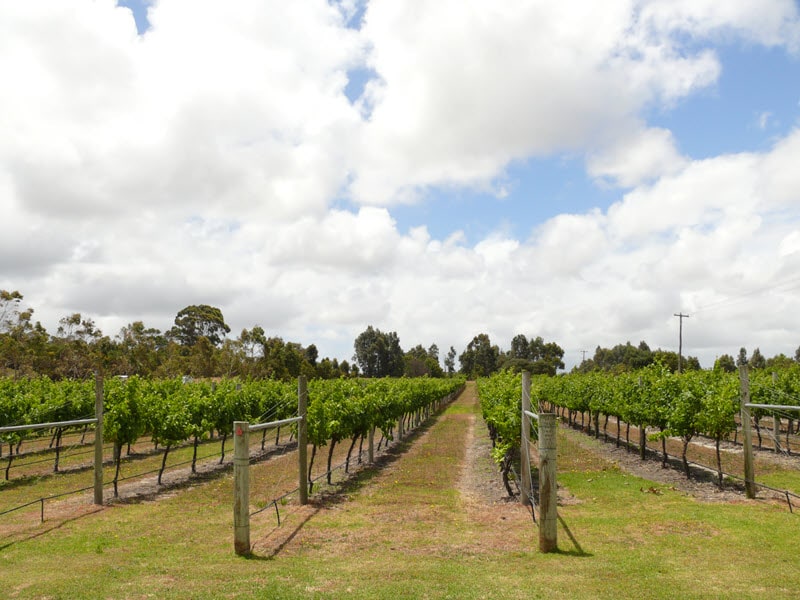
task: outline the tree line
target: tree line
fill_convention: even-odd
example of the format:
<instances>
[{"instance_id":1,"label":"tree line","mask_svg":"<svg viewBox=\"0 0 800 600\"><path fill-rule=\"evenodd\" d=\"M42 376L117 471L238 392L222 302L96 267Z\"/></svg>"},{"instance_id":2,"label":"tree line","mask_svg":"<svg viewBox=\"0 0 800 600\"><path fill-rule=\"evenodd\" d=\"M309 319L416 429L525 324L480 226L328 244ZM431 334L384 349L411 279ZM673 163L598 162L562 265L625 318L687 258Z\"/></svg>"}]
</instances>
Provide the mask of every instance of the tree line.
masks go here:
<instances>
[{"instance_id":1,"label":"tree line","mask_svg":"<svg viewBox=\"0 0 800 600\"><path fill-rule=\"evenodd\" d=\"M319 359L317 348L313 344L305 347L268 334L259 326L244 330L235 338L227 337L231 330L219 308L203 304L187 306L177 313L173 327L166 331L146 326L142 321L135 321L121 328L118 334L112 337L104 334L92 319L76 313L60 318L55 334L51 334L37 321L33 320L34 309L22 307L23 296L17 291L0 290L0 375L23 377L43 375L56 379L87 379L97 368L110 375L138 375L148 377L168 378L186 375L196 377L233 377L286 379L299 376L333 378L351 374L351 366L345 361Z\"/></svg>"},{"instance_id":2,"label":"tree line","mask_svg":"<svg viewBox=\"0 0 800 600\"><path fill-rule=\"evenodd\" d=\"M488 375L502 369L529 370L534 373L554 374L563 367L563 348L540 337L514 336L509 351L503 351L484 333L475 335L460 355L453 346L443 354L435 343L426 347L420 344L404 351L396 332L384 332L370 325L355 338L352 361L320 357L315 343L307 346L268 335L260 325L244 329L234 338L220 308L203 304L186 306L176 314L173 326L165 332L134 320L113 336L105 335L92 319L77 312L60 318L56 332L52 334L33 318L34 310L23 306L23 295L17 291L0 290L0 375L18 378L44 375L54 379L85 379L98 369L109 375L137 375L145 377L170 378L177 376L265 378L287 380L303 375L310 379L333 379L345 377L445 377L459 373L473 378Z\"/></svg>"},{"instance_id":3,"label":"tree line","mask_svg":"<svg viewBox=\"0 0 800 600\"><path fill-rule=\"evenodd\" d=\"M611 348L596 347L594 354L591 358L586 358L572 369L572 373L589 373L597 371L612 373L621 373L635 371L656 364L662 365L675 374L679 369L679 357L677 352L659 349L651 350L646 341L641 341L636 347L629 342L618 344ZM767 359L757 347L750 356L743 346L735 357L729 354L723 354L716 358L713 368L714 371L735 372L740 365L747 365L754 369L783 369L800 362L800 347L798 347L793 358L781 353ZM702 368L698 358L693 356L687 356L680 359L681 371L694 371Z\"/></svg>"}]
</instances>

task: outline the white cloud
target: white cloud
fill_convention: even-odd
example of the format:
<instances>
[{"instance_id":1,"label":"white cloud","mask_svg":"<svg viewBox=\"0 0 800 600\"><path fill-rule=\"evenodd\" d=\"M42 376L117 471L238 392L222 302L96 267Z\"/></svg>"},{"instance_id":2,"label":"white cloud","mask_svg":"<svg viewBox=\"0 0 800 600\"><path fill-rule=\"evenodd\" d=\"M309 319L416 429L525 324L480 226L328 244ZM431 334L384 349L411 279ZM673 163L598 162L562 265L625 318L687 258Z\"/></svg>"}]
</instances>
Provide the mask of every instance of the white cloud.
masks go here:
<instances>
[{"instance_id":1,"label":"white cloud","mask_svg":"<svg viewBox=\"0 0 800 600\"><path fill-rule=\"evenodd\" d=\"M6 6L0 68L8 92L0 100L0 154L23 204L30 210L80 218L99 212L122 214L148 206L153 209L185 211L195 206L221 215L232 210L266 212L273 218L290 218L311 211L321 212L346 179L345 154L341 153L360 117L343 95L347 68L357 62L361 52L356 33L343 27L339 12L325 3L278 4L242 3L222 9L213 2L158 2L149 11L152 28L140 39L128 10L115 8L113 3L81 0L69 4L39 0L18 11Z\"/></svg>"},{"instance_id":2,"label":"white cloud","mask_svg":"<svg viewBox=\"0 0 800 600\"><path fill-rule=\"evenodd\" d=\"M794 230L782 239L779 246L779 253L781 257L792 255L790 254L800 253L800 231Z\"/></svg>"},{"instance_id":3,"label":"white cloud","mask_svg":"<svg viewBox=\"0 0 800 600\"><path fill-rule=\"evenodd\" d=\"M453 183L486 186L512 159L569 150L599 152L622 141L639 138L651 148L674 164L679 158L665 132L646 130L636 115L649 104L669 104L715 82L721 70L715 53L709 48L690 49L672 38L680 33L705 37L724 26L737 32L750 26L739 14L715 13L707 7L660 12L652 5L622 1L582 5L578 11L572 4L505 3L501 6L476 0L468 2L409 3L371 2L362 28L370 48L369 65L380 77L366 90L372 113L361 139L361 152L352 191L360 202L388 204L418 200L424 186ZM653 165L639 165L646 173L610 173L625 185L651 173ZM704 19L713 17L715 25L711 29Z\"/></svg>"},{"instance_id":4,"label":"white cloud","mask_svg":"<svg viewBox=\"0 0 800 600\"><path fill-rule=\"evenodd\" d=\"M322 353L349 359L354 337L369 324L399 333L404 346L435 343L460 350L480 330L506 346L515 333L542 335L574 350L631 341L670 346L676 310L696 311L685 333L689 352L708 358L739 345L786 350L799 326L797 300L772 283L790 278L800 267L798 224L800 133L792 131L767 152L734 154L695 161L681 155L671 132L650 126L642 116L650 107L667 107L716 82L721 66L711 43L721 38L797 49L797 10L792 2L608 2L604 3L370 2L361 32L346 27L361 5L351 2L264 3L253 0L222 5L209 0L154 2L148 11L152 29L138 37L131 14L110 0L36 1L0 4L0 211L0 289L19 289L48 328L75 310L93 317L109 335L133 319L166 329L180 307L201 302L220 306L235 331L261 323L271 334L319 346ZM503 195L502 178L510 161L565 152L586 158L590 175L630 189L609 209L563 216L530 226L532 238L520 241L504 230L470 245L461 231L439 240L424 226L401 232L387 207L397 202L423 201L427 186L476 186ZM767 287L775 301L768 321L758 321L752 304L726 300ZM359 105L344 97L349 69L375 70ZM738 334L732 322L748 324Z\"/></svg>"},{"instance_id":5,"label":"white cloud","mask_svg":"<svg viewBox=\"0 0 800 600\"><path fill-rule=\"evenodd\" d=\"M589 156L587 163L588 172L595 177L608 178L620 186L631 187L654 180L658 177L675 173L687 164L687 160L676 150L674 138L669 130L652 128L648 129L635 130L630 137L624 136L612 141L612 145L604 150Z\"/></svg>"},{"instance_id":6,"label":"white cloud","mask_svg":"<svg viewBox=\"0 0 800 600\"><path fill-rule=\"evenodd\" d=\"M650 26L656 35L671 35L677 32L684 32L699 37L710 36L720 38L742 37L749 41L769 46L785 46L794 51L800 50L800 32L797 28L798 10L797 4L791 0L778 0L771 2L765 2L758 0L739 0L735 2L718 2L714 0L673 0L666 2L641 2L640 20Z\"/></svg>"}]
</instances>

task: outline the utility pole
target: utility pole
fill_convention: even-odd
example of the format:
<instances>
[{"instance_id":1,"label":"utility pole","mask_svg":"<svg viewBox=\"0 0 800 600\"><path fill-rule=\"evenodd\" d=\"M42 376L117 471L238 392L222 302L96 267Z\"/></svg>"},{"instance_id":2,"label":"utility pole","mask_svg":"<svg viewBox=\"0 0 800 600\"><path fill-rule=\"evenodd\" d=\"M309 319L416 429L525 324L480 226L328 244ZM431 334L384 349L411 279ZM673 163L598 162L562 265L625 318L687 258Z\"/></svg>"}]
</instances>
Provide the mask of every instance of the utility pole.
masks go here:
<instances>
[{"instance_id":1,"label":"utility pole","mask_svg":"<svg viewBox=\"0 0 800 600\"><path fill-rule=\"evenodd\" d=\"M582 362L585 362L586 358L585 358L587 351L588 350L580 350L580 351L582 354Z\"/></svg>"},{"instance_id":2,"label":"utility pole","mask_svg":"<svg viewBox=\"0 0 800 600\"><path fill-rule=\"evenodd\" d=\"M679 350L678 373L682 373L682 324L683 318L688 318L691 316L680 312L673 315L679 318Z\"/></svg>"}]
</instances>

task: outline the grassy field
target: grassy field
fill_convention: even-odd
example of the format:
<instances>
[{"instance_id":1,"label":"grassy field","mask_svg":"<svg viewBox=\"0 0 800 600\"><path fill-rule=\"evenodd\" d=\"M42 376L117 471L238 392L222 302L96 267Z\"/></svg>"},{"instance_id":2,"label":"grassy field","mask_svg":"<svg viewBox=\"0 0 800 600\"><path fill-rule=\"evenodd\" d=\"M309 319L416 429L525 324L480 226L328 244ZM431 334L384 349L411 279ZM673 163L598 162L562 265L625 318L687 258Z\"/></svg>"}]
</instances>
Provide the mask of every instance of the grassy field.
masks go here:
<instances>
[{"instance_id":1,"label":"grassy field","mask_svg":"<svg viewBox=\"0 0 800 600\"><path fill-rule=\"evenodd\" d=\"M290 501L281 507L282 525L277 526L273 509L252 518L253 557L234 556L232 534L232 479L229 472L161 495L156 499L95 508L78 500L41 525L30 525L25 533L0 539L0 595L12 598L451 598L788 598L800 596L800 573L796 542L800 515L789 514L785 504L744 500L733 503L701 503L674 490L626 474L567 435L559 436L559 481L566 494L560 511L559 553L544 555L537 552L537 531L528 511L514 503L488 502L465 491L464 470L473 424L476 436L484 436L473 386L426 429L398 446L379 469L363 471L345 485L316 497L312 504L303 508ZM252 498L270 498L291 480L294 457L289 455L252 468Z\"/></svg>"}]
</instances>

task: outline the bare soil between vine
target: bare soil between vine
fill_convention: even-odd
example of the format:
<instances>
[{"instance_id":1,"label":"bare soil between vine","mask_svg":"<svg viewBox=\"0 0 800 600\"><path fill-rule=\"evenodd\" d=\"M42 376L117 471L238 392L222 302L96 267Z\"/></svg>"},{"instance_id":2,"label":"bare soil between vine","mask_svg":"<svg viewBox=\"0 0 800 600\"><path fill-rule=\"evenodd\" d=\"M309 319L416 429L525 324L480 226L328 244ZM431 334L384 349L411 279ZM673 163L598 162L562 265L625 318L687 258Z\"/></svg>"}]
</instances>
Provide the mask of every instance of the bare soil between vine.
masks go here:
<instances>
[{"instance_id":1,"label":"bare soil between vine","mask_svg":"<svg viewBox=\"0 0 800 600\"><path fill-rule=\"evenodd\" d=\"M673 438L667 438L668 461L664 468L660 442L649 441L645 460L641 460L638 447L632 440L638 440L638 429L632 426L630 430L630 445L626 446L624 436L618 447L613 435L606 436L601 433L598 438L577 426L572 428L562 421L560 425L564 435L577 444L597 454L627 473L667 486L705 502L752 502L746 498L744 483L741 478L743 474L741 446L728 441L722 441L720 450L723 457L723 473L740 472L735 479L724 475L722 488L718 483L718 473L711 465L715 464L714 442L701 437L690 443L689 461L701 459L704 467L694 464L690 465L691 478L687 477L680 457L681 441ZM786 468L800 468L800 457L761 451L756 451L756 464L766 469L771 467ZM755 501L768 501L785 503L784 496L760 487ZM609 423L609 433L616 428Z\"/></svg>"}]
</instances>

